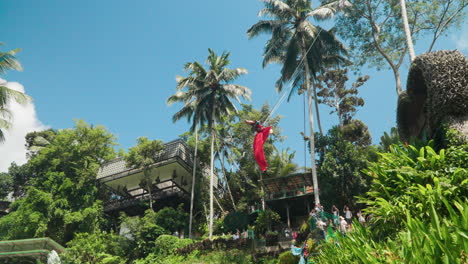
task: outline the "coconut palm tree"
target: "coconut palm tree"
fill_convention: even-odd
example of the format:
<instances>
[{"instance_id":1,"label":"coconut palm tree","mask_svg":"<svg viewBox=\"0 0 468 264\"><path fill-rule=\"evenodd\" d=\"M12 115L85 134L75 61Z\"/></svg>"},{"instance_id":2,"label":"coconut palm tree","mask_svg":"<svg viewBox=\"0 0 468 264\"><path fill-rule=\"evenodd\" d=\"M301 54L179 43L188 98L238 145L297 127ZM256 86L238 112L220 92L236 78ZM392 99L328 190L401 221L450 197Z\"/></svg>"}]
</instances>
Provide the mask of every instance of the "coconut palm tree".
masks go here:
<instances>
[{"instance_id":1,"label":"coconut palm tree","mask_svg":"<svg viewBox=\"0 0 468 264\"><path fill-rule=\"evenodd\" d=\"M5 83L0 83L0 143L5 140L4 133L2 129L6 129L10 128L11 124L10 122L12 117L10 112L7 108L7 105L10 100L14 100L19 103L24 103L27 101L28 97L22 93L11 89L5 86ZM15 57L16 53L20 51L20 49L16 49L5 52L0 52L0 75L4 74L9 70L22 70L21 65ZM0 46L4 44L0 43Z\"/></svg>"},{"instance_id":2,"label":"coconut palm tree","mask_svg":"<svg viewBox=\"0 0 468 264\"><path fill-rule=\"evenodd\" d=\"M284 177L292 174L297 172L299 168L298 169L298 165L294 163L295 152L291 153L289 148L286 149L281 151L275 150L275 154L269 162L270 166L269 164L270 171L268 175L270 177Z\"/></svg>"},{"instance_id":3,"label":"coconut palm tree","mask_svg":"<svg viewBox=\"0 0 468 264\"><path fill-rule=\"evenodd\" d=\"M229 162L231 156L229 150L233 148L232 130L226 126L222 124L222 125L217 127L217 133L219 136L215 143L216 145L215 158L217 158L221 164L221 167L224 180L226 184L227 190L231 200L234 211L237 211L236 205L233 197L227 176L225 162L225 158L227 158ZM222 121L226 121L226 119Z\"/></svg>"},{"instance_id":4,"label":"coconut palm tree","mask_svg":"<svg viewBox=\"0 0 468 264\"><path fill-rule=\"evenodd\" d=\"M306 46L308 47L307 58L309 66L314 99L317 99L317 87L315 84L317 81L317 75L325 71L324 69L350 65L351 61L347 59L348 52L343 43L336 38L335 29L325 30L318 26L317 25L318 31L316 38L308 41ZM294 64L290 62L288 68L285 72L290 72L286 74L278 79L276 85L278 91L282 91L284 86L290 79L292 82L292 88L289 95L288 102L295 93L303 94L304 90L304 66L301 62L303 58L298 58ZM316 112L318 129L321 135L323 136L323 132L321 123L318 100L314 100L314 104ZM281 56L276 59L285 62L286 57L286 51L283 51ZM292 73L296 71L294 75Z\"/></svg>"},{"instance_id":5,"label":"coconut palm tree","mask_svg":"<svg viewBox=\"0 0 468 264\"><path fill-rule=\"evenodd\" d=\"M191 90L198 88L192 84L187 84L186 87L188 91L180 91L185 87L180 87L179 82L183 80L183 77L179 76L176 78L177 84L177 92L173 95L169 97L167 101L168 105L178 102L183 103L184 105L181 110L174 114L172 119L174 123L175 122L181 119L186 118L190 122L195 111L196 103L197 98L193 96L192 92ZM190 208L189 223L189 238L192 238L193 211L194 203L194 197L196 178L197 159L198 145L198 130L197 117L194 117L192 123L190 131L195 131L195 146L193 162L192 180L191 193Z\"/></svg>"},{"instance_id":6,"label":"coconut palm tree","mask_svg":"<svg viewBox=\"0 0 468 264\"><path fill-rule=\"evenodd\" d=\"M177 101L177 97L184 98L185 102L191 102L186 104L176 115L176 117L193 117L192 127L207 125L211 132L210 171L210 206L209 229L209 236L212 240L213 222L213 199L214 177L214 154L215 126L216 122L226 115L238 112L233 100L240 102L242 97L250 101L251 91L246 86L231 83L239 77L247 73L247 70L240 68L231 69L226 67L230 63L229 59L230 53L224 51L219 57L214 51L209 49L209 54L207 59L208 69L206 69L198 62L187 63L184 69L189 72L187 77L178 77L177 92L174 98L169 98L168 102L173 102Z\"/></svg>"},{"instance_id":7,"label":"coconut palm tree","mask_svg":"<svg viewBox=\"0 0 468 264\"><path fill-rule=\"evenodd\" d=\"M300 80L296 85L303 88L307 92L308 98L310 134L311 160L315 203L320 203L318 189L318 184L316 172L315 160L314 121L312 104L314 89L311 89L311 78L310 74L317 71L316 65L309 60L320 62L321 55L317 60L313 59L313 54L320 54L328 49L316 50L309 55L309 51L315 45L314 41L320 37L323 30L311 23L308 18L314 18L317 20L323 20L331 17L338 11L351 5L347 0L337 0L321 6L315 9L311 8L311 0L264 0L265 8L259 12L259 16L264 16L268 18L267 20L262 20L253 25L247 32L248 36L251 38L263 33L271 33L271 39L265 44L264 58L263 65L274 62L282 63L281 77L276 87L281 90L282 84L294 80ZM297 71L298 65L301 65Z\"/></svg>"}]
</instances>

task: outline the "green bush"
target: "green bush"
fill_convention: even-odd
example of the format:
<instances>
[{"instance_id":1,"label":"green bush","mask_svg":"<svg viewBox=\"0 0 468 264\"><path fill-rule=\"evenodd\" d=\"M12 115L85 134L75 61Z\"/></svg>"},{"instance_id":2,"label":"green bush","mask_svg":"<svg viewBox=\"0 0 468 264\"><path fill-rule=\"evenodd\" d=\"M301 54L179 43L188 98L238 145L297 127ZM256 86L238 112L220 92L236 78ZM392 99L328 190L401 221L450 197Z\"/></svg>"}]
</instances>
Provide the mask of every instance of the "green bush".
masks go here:
<instances>
[{"instance_id":1,"label":"green bush","mask_svg":"<svg viewBox=\"0 0 468 264\"><path fill-rule=\"evenodd\" d=\"M149 254L146 258L135 261L135 264L192 264L192 263L209 264L261 264L259 263L272 264L266 259L265 261L261 260L257 260L254 262L249 252L245 252L240 250L227 250L223 251L214 251L206 252L203 254L197 251L193 252L190 255L186 256L169 255L165 257L160 256L155 254Z\"/></svg>"},{"instance_id":2,"label":"green bush","mask_svg":"<svg viewBox=\"0 0 468 264\"><path fill-rule=\"evenodd\" d=\"M272 230L273 225L279 222L281 218L279 214L273 211L269 210L263 210L265 211L260 211L260 212L255 222L255 227L254 225L255 232L256 234L263 235L268 231Z\"/></svg>"},{"instance_id":3,"label":"green bush","mask_svg":"<svg viewBox=\"0 0 468 264\"><path fill-rule=\"evenodd\" d=\"M132 247L134 248L131 252L130 258L133 259L142 258L155 251L155 242L158 237L165 234L168 234L169 232L160 226L156 224L156 213L151 210L146 210L144 217L132 217L122 216L121 219L122 225L128 228L128 235L132 237Z\"/></svg>"},{"instance_id":4,"label":"green bush","mask_svg":"<svg viewBox=\"0 0 468 264\"><path fill-rule=\"evenodd\" d=\"M428 263L444 263L449 264L462 263L466 263L467 259L468 245L466 225L468 227L468 202L453 202L454 207L444 198L443 203L445 204L450 216L444 218L432 205L429 209L429 219L420 219L408 216L404 221L403 219L405 230L398 232L394 239L388 237L381 240L374 239L371 231L355 222L354 231L350 233L345 237L338 235L339 245L329 244L322 248L319 258L319 263L332 263L336 264L355 263L419 263L423 264Z\"/></svg>"},{"instance_id":5,"label":"green bush","mask_svg":"<svg viewBox=\"0 0 468 264\"><path fill-rule=\"evenodd\" d=\"M176 249L182 248L194 242L190 239L180 239L177 237L170 235L161 235L156 239L155 244L155 253L158 255L165 256L169 255L174 254Z\"/></svg>"},{"instance_id":6,"label":"green bush","mask_svg":"<svg viewBox=\"0 0 468 264\"><path fill-rule=\"evenodd\" d=\"M286 252L281 253L278 258L278 264L296 264L299 262L299 258L298 256L294 256L290 251L286 251Z\"/></svg>"},{"instance_id":7,"label":"green bush","mask_svg":"<svg viewBox=\"0 0 468 264\"><path fill-rule=\"evenodd\" d=\"M161 227L170 232L170 233L186 231L185 233L188 233L188 229L184 230L187 226L188 219L189 217L183 208L183 204L180 204L176 210L172 207L166 207L156 212L154 218L156 224Z\"/></svg>"},{"instance_id":8,"label":"green bush","mask_svg":"<svg viewBox=\"0 0 468 264\"><path fill-rule=\"evenodd\" d=\"M468 157L467 146L453 147L446 150L442 149L437 153L429 146L425 146L418 149L412 146L402 146L392 145L389 153L380 153L381 157L378 162L372 162L365 172L374 179L367 195L359 200L368 206L364 213L372 216L372 224L374 231L383 236L394 234L403 227L407 211L412 216L427 219L431 203L437 212L441 212L444 217L449 214L440 198L444 198L450 201L464 199L468 186L468 162L464 163Z\"/></svg>"},{"instance_id":9,"label":"green bush","mask_svg":"<svg viewBox=\"0 0 468 264\"><path fill-rule=\"evenodd\" d=\"M453 147L446 150L440 150L437 154L430 146L425 146L418 149L412 146L407 147L392 145L389 153L381 153L381 159L377 162L371 163L366 173L373 177L373 183L366 197L359 199L368 206L365 211L372 214L372 220L369 227L365 228L355 221L352 231L344 237L337 235L338 245L327 243L321 249L321 254L318 259L319 263L448 263L467 263L468 242L467 237L468 216L467 183L467 169L468 163L464 162L467 158L466 146Z\"/></svg>"},{"instance_id":10,"label":"green bush","mask_svg":"<svg viewBox=\"0 0 468 264\"><path fill-rule=\"evenodd\" d=\"M67 243L67 251L63 256L64 262L72 264L121 264L125 263L125 252L128 242L125 238L111 233L101 232L103 233L78 233L73 240Z\"/></svg>"}]
</instances>

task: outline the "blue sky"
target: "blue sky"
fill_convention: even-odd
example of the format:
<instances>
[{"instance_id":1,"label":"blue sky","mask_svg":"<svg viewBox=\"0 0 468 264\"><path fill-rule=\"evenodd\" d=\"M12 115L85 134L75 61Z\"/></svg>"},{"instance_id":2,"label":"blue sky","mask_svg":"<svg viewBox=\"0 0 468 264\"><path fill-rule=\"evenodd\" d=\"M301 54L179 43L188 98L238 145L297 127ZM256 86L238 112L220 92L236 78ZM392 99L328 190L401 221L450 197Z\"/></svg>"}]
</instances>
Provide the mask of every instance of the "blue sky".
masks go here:
<instances>
[{"instance_id":1,"label":"blue sky","mask_svg":"<svg viewBox=\"0 0 468 264\"><path fill-rule=\"evenodd\" d=\"M53 128L59 129L73 126L73 119L82 119L91 124L102 124L117 136L122 148L133 146L137 137L146 136L167 141L174 139L189 128L184 121L173 124L171 118L178 106L168 107L165 103L166 98L175 92L175 76L184 74L182 70L184 63L195 60L204 61L209 47L220 53L224 50L231 51L231 67L245 67L250 73L237 82L247 86L253 91L252 102L257 108L265 102L273 104L278 97L274 89L274 83L279 74L279 66L261 67L263 46L267 36L248 41L245 31L258 20L257 13L262 7L262 2L254 0L157 1L151 0L128 1L122 0L86 0L74 1L52 0L35 1L19 0L12 1L2 0L0 4L0 15L2 26L0 30L1 41L8 45L1 50L23 48L18 56L24 67L24 72L11 72L2 78L23 83L28 94L33 97L38 117L41 122ZM369 125L374 143L378 143L381 135L395 125L396 95L392 73L388 70L377 72L373 70L364 70L372 79L360 90L366 104L358 113L357 117ZM298 161L302 161L302 140L299 134L302 129L302 98L294 97L291 102L282 104L277 112L284 117L280 125L287 138L283 145L297 151ZM468 28L466 24L462 30L446 37L437 43L436 49L454 49L464 41L466 54ZM337 123L336 117L328 114L329 110L322 108L322 118L325 129ZM406 84L407 64L402 69L403 85ZM421 46L416 45L417 53Z\"/></svg>"}]
</instances>

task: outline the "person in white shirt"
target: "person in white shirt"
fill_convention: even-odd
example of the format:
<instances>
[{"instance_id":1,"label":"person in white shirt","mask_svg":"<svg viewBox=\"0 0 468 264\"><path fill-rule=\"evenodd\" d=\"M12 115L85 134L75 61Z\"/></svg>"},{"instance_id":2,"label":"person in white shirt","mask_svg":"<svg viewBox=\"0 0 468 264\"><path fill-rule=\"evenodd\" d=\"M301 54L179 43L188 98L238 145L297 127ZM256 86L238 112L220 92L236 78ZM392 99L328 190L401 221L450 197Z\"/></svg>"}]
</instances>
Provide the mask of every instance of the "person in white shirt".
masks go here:
<instances>
[{"instance_id":1,"label":"person in white shirt","mask_svg":"<svg viewBox=\"0 0 468 264\"><path fill-rule=\"evenodd\" d=\"M360 209L358 213L357 212L358 220L362 225L365 225L365 218L362 213Z\"/></svg>"},{"instance_id":2,"label":"person in white shirt","mask_svg":"<svg viewBox=\"0 0 468 264\"><path fill-rule=\"evenodd\" d=\"M323 233L323 237L326 238L326 233L325 229L326 231L325 227L326 223L324 221L323 222L321 218L318 218L317 223L316 221L317 228L321 230Z\"/></svg>"},{"instance_id":3,"label":"person in white shirt","mask_svg":"<svg viewBox=\"0 0 468 264\"><path fill-rule=\"evenodd\" d=\"M343 235L346 234L347 228L347 223L345 219L341 216L340 217L340 224L339 229L340 231Z\"/></svg>"}]
</instances>

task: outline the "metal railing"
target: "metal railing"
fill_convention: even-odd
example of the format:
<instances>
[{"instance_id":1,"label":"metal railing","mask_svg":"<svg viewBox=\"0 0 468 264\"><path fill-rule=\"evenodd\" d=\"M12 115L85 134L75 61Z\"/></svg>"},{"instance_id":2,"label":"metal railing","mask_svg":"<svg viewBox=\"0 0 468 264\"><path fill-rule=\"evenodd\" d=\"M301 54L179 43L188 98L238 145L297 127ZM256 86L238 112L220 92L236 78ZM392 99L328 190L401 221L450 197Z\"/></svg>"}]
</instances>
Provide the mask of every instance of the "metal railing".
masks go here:
<instances>
[{"instance_id":1,"label":"metal railing","mask_svg":"<svg viewBox=\"0 0 468 264\"><path fill-rule=\"evenodd\" d=\"M181 139L178 139L164 144L164 150L163 150L156 154L155 165L159 163L173 159L176 159L189 170L193 167L193 155L192 151L188 145ZM118 158L103 164L99 170L97 175L97 179L100 179L119 174L127 172L129 173L134 169L126 167L125 162L122 158Z\"/></svg>"},{"instance_id":2,"label":"metal railing","mask_svg":"<svg viewBox=\"0 0 468 264\"><path fill-rule=\"evenodd\" d=\"M137 204L141 202L148 201L150 196L148 192L145 192L137 195L121 197L113 200L108 201L104 206L104 210L107 212L130 206ZM167 181L172 183L171 185L163 188L159 188L152 191L152 197L154 201L177 195L181 197L189 198L189 194L176 183L171 180Z\"/></svg>"}]
</instances>

